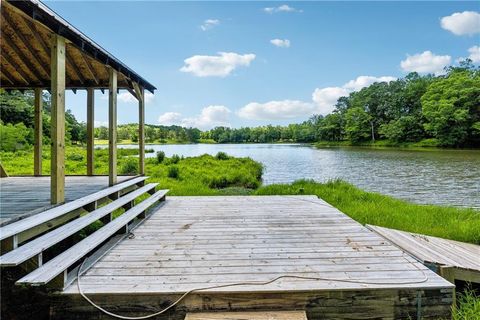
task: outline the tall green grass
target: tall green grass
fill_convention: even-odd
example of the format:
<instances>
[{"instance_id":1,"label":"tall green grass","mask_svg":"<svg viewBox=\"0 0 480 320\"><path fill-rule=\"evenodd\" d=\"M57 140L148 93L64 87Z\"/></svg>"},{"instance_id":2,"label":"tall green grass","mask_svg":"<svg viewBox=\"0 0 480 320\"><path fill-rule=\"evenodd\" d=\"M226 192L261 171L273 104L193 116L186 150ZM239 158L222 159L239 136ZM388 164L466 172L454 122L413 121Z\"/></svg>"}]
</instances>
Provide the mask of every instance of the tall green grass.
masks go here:
<instances>
[{"instance_id":1,"label":"tall green grass","mask_svg":"<svg viewBox=\"0 0 480 320\"><path fill-rule=\"evenodd\" d=\"M261 195L290 195L307 194L316 195L326 201L362 224L369 224L451 239L455 240L480 244L480 211L475 210L431 205L421 205L411 203L376 193L364 191L346 182L338 180L322 183L305 180L301 180L290 184L281 184L265 186L258 189L254 194Z\"/></svg>"},{"instance_id":2,"label":"tall green grass","mask_svg":"<svg viewBox=\"0 0 480 320\"><path fill-rule=\"evenodd\" d=\"M453 310L453 317L452 315L453 320L480 320L480 297L475 294L473 290L466 290L465 292L457 294L457 306Z\"/></svg>"}]
</instances>

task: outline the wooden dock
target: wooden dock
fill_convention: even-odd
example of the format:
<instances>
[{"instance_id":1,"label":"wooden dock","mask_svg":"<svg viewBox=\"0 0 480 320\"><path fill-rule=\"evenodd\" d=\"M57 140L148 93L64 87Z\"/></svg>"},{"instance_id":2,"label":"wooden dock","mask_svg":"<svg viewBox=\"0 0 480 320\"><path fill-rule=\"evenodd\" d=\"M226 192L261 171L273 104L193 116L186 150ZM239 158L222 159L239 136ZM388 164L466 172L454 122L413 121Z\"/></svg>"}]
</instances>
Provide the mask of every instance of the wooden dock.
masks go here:
<instances>
[{"instance_id":1,"label":"wooden dock","mask_svg":"<svg viewBox=\"0 0 480 320\"><path fill-rule=\"evenodd\" d=\"M26 177L9 177L0 179L1 194L0 199L0 225L4 225L36 213L50 207L50 176L36 177ZM66 202L72 201L108 187L108 176L67 176L65 187ZM118 176L119 183L132 178L132 176Z\"/></svg>"},{"instance_id":2,"label":"wooden dock","mask_svg":"<svg viewBox=\"0 0 480 320\"><path fill-rule=\"evenodd\" d=\"M367 227L407 252L427 266L448 280L453 283L457 280L480 283L480 246L474 244L466 243L435 237L386 228L368 225Z\"/></svg>"},{"instance_id":3,"label":"wooden dock","mask_svg":"<svg viewBox=\"0 0 480 320\"><path fill-rule=\"evenodd\" d=\"M171 197L128 237L108 252L80 278L81 290L101 307L121 315L138 316L153 313L168 306L187 291L203 288L210 288L194 291L164 315L154 319L183 319L188 312L215 311L282 311L305 310L309 319L434 319L449 318L454 286L439 276L379 235L369 230L317 197L313 196L231 196L225 197ZM77 281L55 295L51 314L54 319L77 319L81 318L110 319L88 303L80 295Z\"/></svg>"}]
</instances>

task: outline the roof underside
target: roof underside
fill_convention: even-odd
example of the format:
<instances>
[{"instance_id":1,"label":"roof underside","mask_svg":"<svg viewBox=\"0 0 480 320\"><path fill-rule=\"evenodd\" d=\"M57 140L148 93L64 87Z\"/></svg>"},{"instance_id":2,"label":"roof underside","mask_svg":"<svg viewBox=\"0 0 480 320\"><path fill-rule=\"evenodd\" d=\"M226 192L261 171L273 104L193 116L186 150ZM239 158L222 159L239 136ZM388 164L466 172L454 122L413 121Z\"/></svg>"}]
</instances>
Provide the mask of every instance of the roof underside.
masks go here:
<instances>
[{"instance_id":1,"label":"roof underside","mask_svg":"<svg viewBox=\"0 0 480 320\"><path fill-rule=\"evenodd\" d=\"M73 27L47 7L41 3L32 1L9 1L1 1L1 35L0 48L1 52L0 67L0 77L1 87L7 89L18 89L49 88L51 84L50 77L50 60L51 38L53 34L62 35L66 40L66 89L83 89L90 88L107 89L109 85L109 68L112 68L118 72L118 88L133 91L133 82L153 93L155 87L97 44Z\"/></svg>"}]
</instances>

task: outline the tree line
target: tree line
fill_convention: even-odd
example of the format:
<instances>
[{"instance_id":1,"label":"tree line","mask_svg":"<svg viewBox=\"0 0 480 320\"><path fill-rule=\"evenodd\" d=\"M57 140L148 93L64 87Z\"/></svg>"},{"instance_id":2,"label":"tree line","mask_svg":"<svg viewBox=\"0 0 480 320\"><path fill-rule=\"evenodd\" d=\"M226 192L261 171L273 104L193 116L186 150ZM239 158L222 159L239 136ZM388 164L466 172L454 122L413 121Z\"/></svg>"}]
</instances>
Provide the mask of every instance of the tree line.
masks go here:
<instances>
[{"instance_id":1,"label":"tree line","mask_svg":"<svg viewBox=\"0 0 480 320\"><path fill-rule=\"evenodd\" d=\"M446 147L480 147L480 69L472 65L471 61L466 60L457 67L450 67L445 70L445 74L436 76L432 75L421 76L415 72L395 81L376 83L338 99L333 112L325 116L315 115L303 123L284 126L267 126L235 129L224 127L218 127L203 133L201 138L210 139L220 143L231 142L235 143L288 142L316 142L320 141L337 142L347 141L352 144L358 144L380 140L387 140L393 144L427 141L431 145Z\"/></svg>"},{"instance_id":2,"label":"tree line","mask_svg":"<svg viewBox=\"0 0 480 320\"><path fill-rule=\"evenodd\" d=\"M317 142L324 141L336 143L343 142L358 144L383 140L396 144L427 141L429 145L448 147L480 147L480 68L475 66L467 59L457 67L448 67L443 75L429 75L421 76L415 72L394 81L376 83L338 99L333 112L325 116L315 115L303 123L284 126L266 126L238 128L218 127L203 132L198 129L178 126L145 125L145 142L156 143L194 143L207 140L219 143ZM13 151L33 145L34 105L34 96L32 91L21 92L17 91L6 92L0 89L0 150ZM66 110L66 143L81 144L86 143L86 124L77 120L70 110ZM135 144L138 140L138 123L119 125L117 129L118 141L130 141ZM44 144L50 144L50 96L46 92L43 96L43 122ZM108 128L103 126L94 129L95 139L108 139Z\"/></svg>"}]
</instances>

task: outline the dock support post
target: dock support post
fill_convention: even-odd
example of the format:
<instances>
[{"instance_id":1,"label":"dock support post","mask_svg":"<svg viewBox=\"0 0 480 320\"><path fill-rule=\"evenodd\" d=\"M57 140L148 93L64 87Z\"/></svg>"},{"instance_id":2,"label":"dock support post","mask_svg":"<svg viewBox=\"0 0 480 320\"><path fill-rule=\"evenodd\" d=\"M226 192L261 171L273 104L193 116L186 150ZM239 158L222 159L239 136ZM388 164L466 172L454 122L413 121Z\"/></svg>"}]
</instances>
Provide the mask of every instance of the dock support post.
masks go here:
<instances>
[{"instance_id":1,"label":"dock support post","mask_svg":"<svg viewBox=\"0 0 480 320\"><path fill-rule=\"evenodd\" d=\"M58 35L52 35L51 63L51 138L52 142L51 153L51 203L56 204L64 202L65 198L65 166L64 162L65 150L65 79L66 75L65 62L66 50L64 38Z\"/></svg>"},{"instance_id":2,"label":"dock support post","mask_svg":"<svg viewBox=\"0 0 480 320\"><path fill-rule=\"evenodd\" d=\"M42 176L42 139L43 135L42 120L42 111L43 103L42 92L42 88L35 88L34 105L34 176Z\"/></svg>"},{"instance_id":3,"label":"dock support post","mask_svg":"<svg viewBox=\"0 0 480 320\"><path fill-rule=\"evenodd\" d=\"M109 185L112 186L117 183L117 122L117 73L114 69L110 68L109 71Z\"/></svg>"},{"instance_id":4,"label":"dock support post","mask_svg":"<svg viewBox=\"0 0 480 320\"><path fill-rule=\"evenodd\" d=\"M144 89L142 88L140 89L141 95L139 99L139 131L138 135L139 147L139 174L144 175L145 173L145 133L144 135L145 129L144 130L145 124L145 100Z\"/></svg>"},{"instance_id":5,"label":"dock support post","mask_svg":"<svg viewBox=\"0 0 480 320\"><path fill-rule=\"evenodd\" d=\"M87 175L91 176L94 175L94 88L88 88L87 91Z\"/></svg>"}]
</instances>

